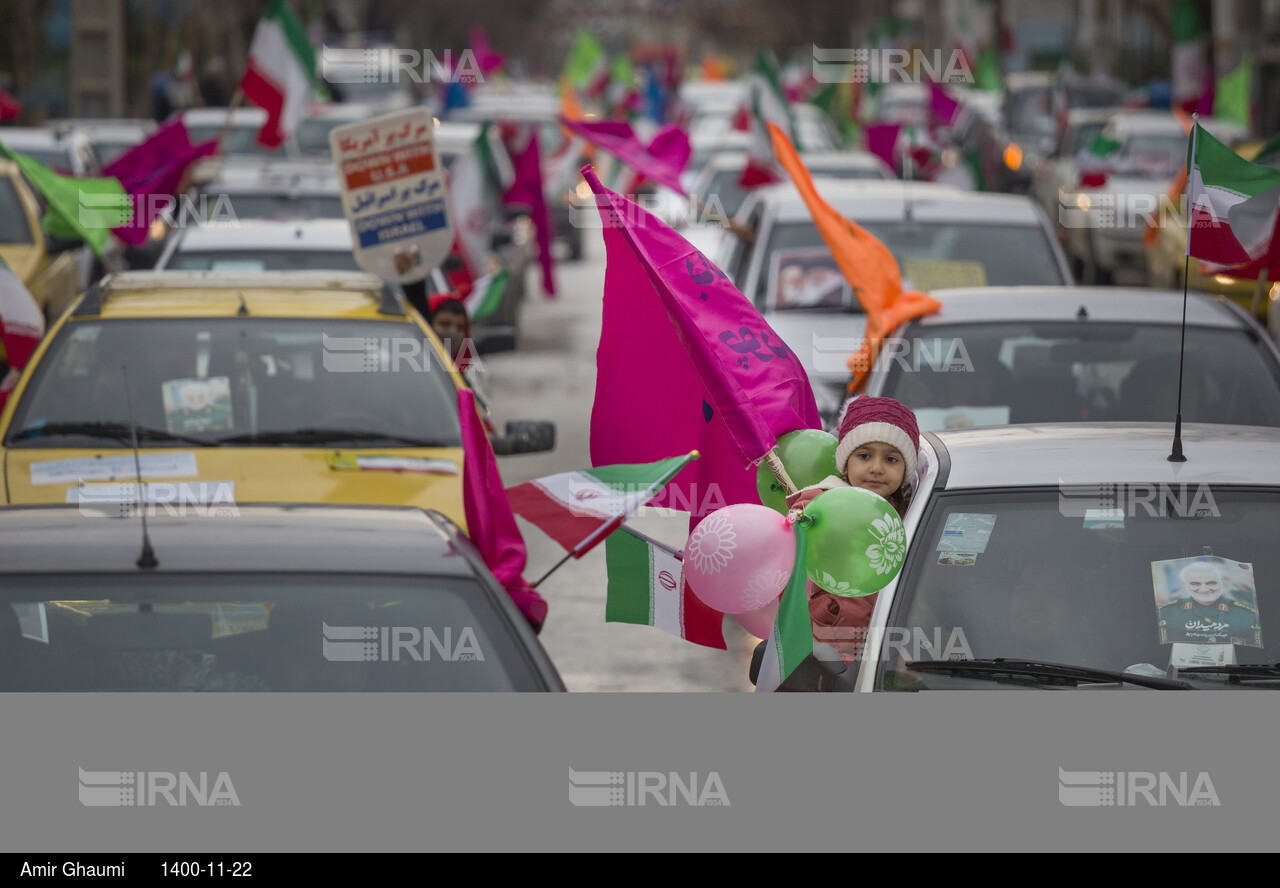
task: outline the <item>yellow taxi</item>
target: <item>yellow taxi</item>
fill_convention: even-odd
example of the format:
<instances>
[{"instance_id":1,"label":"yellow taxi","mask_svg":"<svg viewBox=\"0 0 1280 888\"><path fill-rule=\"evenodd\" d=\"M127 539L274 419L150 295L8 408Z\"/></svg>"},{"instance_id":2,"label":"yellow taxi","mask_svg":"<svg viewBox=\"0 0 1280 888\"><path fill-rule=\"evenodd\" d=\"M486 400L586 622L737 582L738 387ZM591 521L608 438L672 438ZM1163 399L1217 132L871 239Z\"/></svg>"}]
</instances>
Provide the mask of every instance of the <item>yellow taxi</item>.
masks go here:
<instances>
[{"instance_id":1,"label":"yellow taxi","mask_svg":"<svg viewBox=\"0 0 1280 888\"><path fill-rule=\"evenodd\" d=\"M438 510L464 528L457 388L464 383L440 342L398 291L372 276L352 272L228 273L194 272L127 272L110 275L89 289L43 340L0 416L4 503L133 502L139 466L148 502L199 502L214 510L240 502L304 502L408 505ZM137 432L138 466L130 443Z\"/></svg>"},{"instance_id":2,"label":"yellow taxi","mask_svg":"<svg viewBox=\"0 0 1280 888\"><path fill-rule=\"evenodd\" d=\"M0 158L0 254L19 280L23 283L49 318L55 318L73 301L79 290L80 273L74 252L70 249L79 243L48 238L42 232L40 202L15 163Z\"/></svg>"}]
</instances>

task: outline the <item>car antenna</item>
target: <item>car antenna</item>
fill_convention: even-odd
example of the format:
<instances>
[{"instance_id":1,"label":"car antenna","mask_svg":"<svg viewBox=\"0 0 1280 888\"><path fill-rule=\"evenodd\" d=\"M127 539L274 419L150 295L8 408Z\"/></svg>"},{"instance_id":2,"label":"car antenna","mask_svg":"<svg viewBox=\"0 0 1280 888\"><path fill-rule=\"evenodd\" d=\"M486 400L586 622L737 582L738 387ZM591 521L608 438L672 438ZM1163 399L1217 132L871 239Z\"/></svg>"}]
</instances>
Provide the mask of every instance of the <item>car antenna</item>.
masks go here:
<instances>
[{"instance_id":1,"label":"car antenna","mask_svg":"<svg viewBox=\"0 0 1280 888\"><path fill-rule=\"evenodd\" d=\"M249 316L250 313L247 306L243 292L238 292L240 303L239 307L237 311L237 316Z\"/></svg>"},{"instance_id":2,"label":"car antenna","mask_svg":"<svg viewBox=\"0 0 1280 888\"><path fill-rule=\"evenodd\" d=\"M912 181L912 167L914 162L910 149L904 153L903 166L905 179L904 180L903 204L904 222L909 223L913 221L910 191L910 185ZM913 136L909 137L908 150L910 147L910 140Z\"/></svg>"},{"instance_id":3,"label":"car antenna","mask_svg":"<svg viewBox=\"0 0 1280 888\"><path fill-rule=\"evenodd\" d=\"M1193 211L1194 207L1189 204L1187 210L1187 238L1184 259L1184 281L1183 307L1180 340L1178 393L1174 435L1171 453L1166 459L1171 462L1185 462L1186 458L1183 451L1181 432L1182 416L1181 411L1183 387L1183 372L1185 353L1186 316L1188 297L1188 278ZM1198 124L1198 113L1192 115L1191 141L1188 165L1194 164L1195 158ZM1188 192L1189 200L1193 189L1189 185Z\"/></svg>"},{"instance_id":4,"label":"car antenna","mask_svg":"<svg viewBox=\"0 0 1280 888\"><path fill-rule=\"evenodd\" d=\"M134 417L129 382L127 372L127 365L122 365L125 393L131 431L131 440L137 480L138 500L138 507L142 523L143 537L141 554L136 563L139 568L153 569L159 565L149 538L146 519L146 499L141 474L136 421Z\"/></svg>"}]
</instances>

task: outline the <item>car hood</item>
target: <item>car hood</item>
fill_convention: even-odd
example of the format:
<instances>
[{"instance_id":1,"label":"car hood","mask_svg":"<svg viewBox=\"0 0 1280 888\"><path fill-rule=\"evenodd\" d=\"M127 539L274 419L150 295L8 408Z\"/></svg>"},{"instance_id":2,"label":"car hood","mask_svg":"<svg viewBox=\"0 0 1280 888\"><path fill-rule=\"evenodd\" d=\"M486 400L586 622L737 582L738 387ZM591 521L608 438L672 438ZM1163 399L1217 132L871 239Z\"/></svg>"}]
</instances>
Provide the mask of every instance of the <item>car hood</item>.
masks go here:
<instances>
[{"instance_id":1,"label":"car hood","mask_svg":"<svg viewBox=\"0 0 1280 888\"><path fill-rule=\"evenodd\" d=\"M464 458L460 448L372 448L350 449L283 447L214 447L185 449L143 448L139 453L145 483L170 486L154 488L158 511L165 509L166 498L171 498L171 512L183 503L198 503L216 515L218 507L244 503L335 503L413 506L438 510L465 528L460 469ZM136 477L132 451L123 448L89 449L9 448L4 453L4 471L8 504L76 502L79 483L84 483L78 502L111 504L135 494L131 485Z\"/></svg>"}]
</instances>

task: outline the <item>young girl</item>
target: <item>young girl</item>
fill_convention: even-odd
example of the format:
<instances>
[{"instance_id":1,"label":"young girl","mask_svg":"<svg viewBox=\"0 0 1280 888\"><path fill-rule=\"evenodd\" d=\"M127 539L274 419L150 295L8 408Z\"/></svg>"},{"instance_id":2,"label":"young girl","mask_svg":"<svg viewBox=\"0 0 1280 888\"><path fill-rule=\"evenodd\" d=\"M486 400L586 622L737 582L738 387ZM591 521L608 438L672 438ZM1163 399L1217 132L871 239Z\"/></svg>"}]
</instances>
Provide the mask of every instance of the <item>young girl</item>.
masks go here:
<instances>
[{"instance_id":1,"label":"young girl","mask_svg":"<svg viewBox=\"0 0 1280 888\"><path fill-rule=\"evenodd\" d=\"M851 486L866 489L883 496L902 518L911 499L911 483L918 464L919 431L913 412L894 399L863 396L849 402L839 425L836 465L838 473L789 497L788 506L801 508L830 488ZM837 596L822 590L810 581L808 585L809 603L815 639L835 647L847 665L856 658L861 648L863 631L868 627L877 595L852 597Z\"/></svg>"}]
</instances>

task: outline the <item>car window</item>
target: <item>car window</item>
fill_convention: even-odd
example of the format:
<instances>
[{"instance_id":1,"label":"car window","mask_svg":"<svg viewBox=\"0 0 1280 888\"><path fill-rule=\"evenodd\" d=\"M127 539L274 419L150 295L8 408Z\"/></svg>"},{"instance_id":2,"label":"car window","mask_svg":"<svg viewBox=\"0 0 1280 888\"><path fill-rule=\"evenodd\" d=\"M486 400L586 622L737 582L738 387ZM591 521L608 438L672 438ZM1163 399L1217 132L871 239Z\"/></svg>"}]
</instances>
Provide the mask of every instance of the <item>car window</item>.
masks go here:
<instances>
[{"instance_id":1,"label":"car window","mask_svg":"<svg viewBox=\"0 0 1280 888\"><path fill-rule=\"evenodd\" d=\"M475 579L362 575L169 575L160 576L6 577L0 580L0 689L11 691L221 691L225 692L510 691L540 690L542 686L513 630Z\"/></svg>"},{"instance_id":2,"label":"car window","mask_svg":"<svg viewBox=\"0 0 1280 888\"><path fill-rule=\"evenodd\" d=\"M1124 140L1113 164L1117 171L1145 176L1172 176L1187 159L1188 137L1181 135L1157 135L1135 134Z\"/></svg>"},{"instance_id":3,"label":"car window","mask_svg":"<svg viewBox=\"0 0 1280 888\"><path fill-rule=\"evenodd\" d=\"M1077 153L1089 146L1093 139L1104 127L1106 121L1095 121L1097 122L1080 123L1069 128L1064 137L1064 144L1062 153L1066 156L1074 158Z\"/></svg>"},{"instance_id":4,"label":"car window","mask_svg":"<svg viewBox=\"0 0 1280 888\"><path fill-rule=\"evenodd\" d=\"M301 120L295 133L295 137L299 150L302 154L327 157L330 153L329 135L335 128L355 121L331 118L311 118Z\"/></svg>"},{"instance_id":5,"label":"car window","mask_svg":"<svg viewBox=\"0 0 1280 888\"><path fill-rule=\"evenodd\" d=\"M263 146L256 141L260 127L256 126L233 125L227 129L222 139L221 152L224 155L243 154L273 156L280 154L280 149ZM223 129L222 125L194 126L188 124L187 128L190 140L193 145L219 137Z\"/></svg>"},{"instance_id":6,"label":"car window","mask_svg":"<svg viewBox=\"0 0 1280 888\"><path fill-rule=\"evenodd\" d=\"M360 271L352 251L293 250L250 250L238 251L223 250L219 251L182 251L175 254L165 268L178 270L246 272L269 271L325 270Z\"/></svg>"},{"instance_id":7,"label":"car window","mask_svg":"<svg viewBox=\"0 0 1280 888\"><path fill-rule=\"evenodd\" d=\"M455 386L419 328L410 322L262 318L250 319L157 319L70 323L63 327L39 364L10 426L15 431L63 423L130 423L122 366L126 367L133 414L138 426L211 441L321 427L384 434L445 446L460 446ZM102 446L104 440L64 434L41 435L14 442L19 446ZM165 446L164 440L141 443Z\"/></svg>"},{"instance_id":8,"label":"car window","mask_svg":"<svg viewBox=\"0 0 1280 888\"><path fill-rule=\"evenodd\" d=\"M1249 490L1205 485L1133 483L1027 489L1006 492L962 491L942 494L914 538L889 618L895 644L878 667L877 686L897 690L951 687L1027 687L908 669L908 660L1014 658L1118 671L1145 664L1158 676L1177 658L1202 656L1195 648L1205 646L1210 662L1273 662L1280 631L1280 548L1276 547L1274 528L1280 525L1280 489ZM1201 678L1195 684L1206 688L1226 685ZM1256 686L1280 688L1279 678Z\"/></svg>"},{"instance_id":9,"label":"car window","mask_svg":"<svg viewBox=\"0 0 1280 888\"><path fill-rule=\"evenodd\" d=\"M18 192L12 180L7 177L0 177L0 243L11 244L33 244L32 233Z\"/></svg>"},{"instance_id":10,"label":"car window","mask_svg":"<svg viewBox=\"0 0 1280 888\"><path fill-rule=\"evenodd\" d=\"M1013 423L1100 421L1105 422L1173 422L1177 409L1180 328L1176 325L1065 323L1003 323L933 326L911 324L888 358L884 395L898 399L915 411L922 430ZM1191 327L1187 330L1182 412L1185 421L1280 427L1280 370L1259 343L1240 330Z\"/></svg>"},{"instance_id":11,"label":"car window","mask_svg":"<svg viewBox=\"0 0 1280 888\"><path fill-rule=\"evenodd\" d=\"M228 204L235 219L344 219L340 195L294 195L275 193L228 193L226 202L208 201L209 212L224 212Z\"/></svg>"},{"instance_id":12,"label":"car window","mask_svg":"<svg viewBox=\"0 0 1280 888\"><path fill-rule=\"evenodd\" d=\"M878 222L860 223L889 248L903 272L905 285L926 289L960 285L993 286L1016 285L1056 285L1065 283L1046 234L1038 225ZM774 224L769 234L765 255L769 256L778 250L800 247L821 247L825 243L812 220ZM761 274L755 295L758 305L764 304L768 275Z\"/></svg>"},{"instance_id":13,"label":"car window","mask_svg":"<svg viewBox=\"0 0 1280 888\"><path fill-rule=\"evenodd\" d=\"M740 188L739 183L743 171L741 167L715 171L704 192L699 195L699 200L710 209L723 210L725 217L731 219L735 216L748 194L748 189Z\"/></svg>"},{"instance_id":14,"label":"car window","mask_svg":"<svg viewBox=\"0 0 1280 888\"><path fill-rule=\"evenodd\" d=\"M1014 134L1051 135L1054 131L1056 123L1052 110L1052 89L1047 86L1025 88L1012 93L1008 98L1006 108L1006 118L1010 132Z\"/></svg>"}]
</instances>

